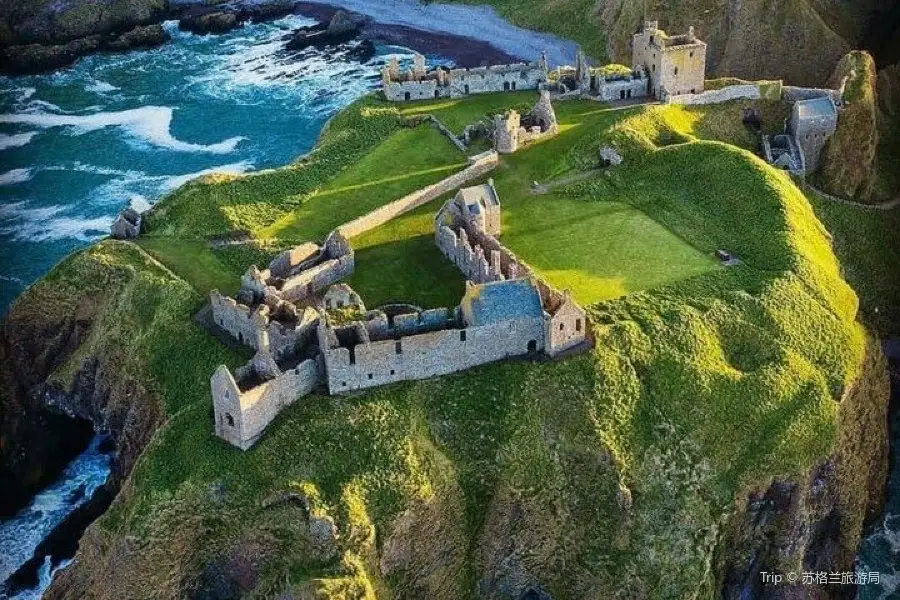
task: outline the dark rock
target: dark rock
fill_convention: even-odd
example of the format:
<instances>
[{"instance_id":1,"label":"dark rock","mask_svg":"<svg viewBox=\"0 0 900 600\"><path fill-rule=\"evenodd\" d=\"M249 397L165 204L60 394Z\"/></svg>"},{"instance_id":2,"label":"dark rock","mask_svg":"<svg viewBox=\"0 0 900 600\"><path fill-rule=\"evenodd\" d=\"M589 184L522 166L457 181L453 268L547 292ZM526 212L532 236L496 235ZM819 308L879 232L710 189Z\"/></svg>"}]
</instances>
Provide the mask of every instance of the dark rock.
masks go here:
<instances>
[{"instance_id":1,"label":"dark rock","mask_svg":"<svg viewBox=\"0 0 900 600\"><path fill-rule=\"evenodd\" d=\"M223 33L237 28L243 25L242 15L234 12L226 11L215 11L196 14L189 14L182 17L179 21L178 26L180 30L187 31L198 34Z\"/></svg>"},{"instance_id":2,"label":"dark rock","mask_svg":"<svg viewBox=\"0 0 900 600\"><path fill-rule=\"evenodd\" d=\"M0 51L0 72L14 75L34 73L53 70L70 65L76 61L80 56L99 50L101 46L101 40L99 36L93 36L58 45L52 45L32 44L16 46L11 46Z\"/></svg>"},{"instance_id":3,"label":"dark rock","mask_svg":"<svg viewBox=\"0 0 900 600\"><path fill-rule=\"evenodd\" d=\"M334 15L327 25L322 24L301 28L293 33L287 45L287 50L296 51L311 47L319 48L344 44L356 38L360 33L362 28L369 20L364 16L339 10Z\"/></svg>"},{"instance_id":4,"label":"dark rock","mask_svg":"<svg viewBox=\"0 0 900 600\"><path fill-rule=\"evenodd\" d=\"M104 43L102 49L116 51L122 51L139 48L149 48L156 47L163 44L171 38L161 25L155 24L153 25L139 26Z\"/></svg>"}]
</instances>

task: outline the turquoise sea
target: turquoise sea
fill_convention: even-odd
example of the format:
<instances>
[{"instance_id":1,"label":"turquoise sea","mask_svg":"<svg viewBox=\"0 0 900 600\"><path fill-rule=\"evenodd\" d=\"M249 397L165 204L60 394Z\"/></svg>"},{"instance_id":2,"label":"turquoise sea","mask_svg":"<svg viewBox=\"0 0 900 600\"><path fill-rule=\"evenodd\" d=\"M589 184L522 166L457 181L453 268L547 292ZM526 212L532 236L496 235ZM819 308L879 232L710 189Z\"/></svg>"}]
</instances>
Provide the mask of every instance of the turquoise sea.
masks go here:
<instances>
[{"instance_id":1,"label":"turquoise sea","mask_svg":"<svg viewBox=\"0 0 900 600\"><path fill-rule=\"evenodd\" d=\"M173 22L166 25L174 40L157 49L120 54L95 55L79 61L74 67L51 74L18 78L0 78L0 314L4 313L15 297L70 252L102 237L120 208L130 204L142 209L191 178L215 171L238 172L282 165L310 150L327 118L378 84L380 66L392 55L411 61L411 51L395 47L378 47L376 57L362 64L353 58L352 45L329 52L310 48L300 53L286 53L284 36L292 29L315 22L299 15L269 23L253 24L222 36L199 36L178 31Z\"/></svg>"}]
</instances>

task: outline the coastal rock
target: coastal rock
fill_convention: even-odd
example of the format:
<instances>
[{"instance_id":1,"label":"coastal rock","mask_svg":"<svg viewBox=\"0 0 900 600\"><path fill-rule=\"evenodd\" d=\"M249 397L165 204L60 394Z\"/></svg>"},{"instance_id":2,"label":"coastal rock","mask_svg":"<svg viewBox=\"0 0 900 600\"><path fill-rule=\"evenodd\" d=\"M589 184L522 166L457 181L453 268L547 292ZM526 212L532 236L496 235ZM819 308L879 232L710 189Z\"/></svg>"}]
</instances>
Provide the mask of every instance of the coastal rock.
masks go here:
<instances>
[{"instance_id":1,"label":"coastal rock","mask_svg":"<svg viewBox=\"0 0 900 600\"><path fill-rule=\"evenodd\" d=\"M178 26L180 30L187 31L198 34L224 33L242 26L243 22L242 17L238 13L227 11L215 11L211 12L198 14L189 14L182 17L179 21Z\"/></svg>"},{"instance_id":2,"label":"coastal rock","mask_svg":"<svg viewBox=\"0 0 900 600\"><path fill-rule=\"evenodd\" d=\"M10 46L0 50L0 73L16 75L50 71L72 65L79 57L98 51L124 51L137 48L148 48L158 46L168 41L169 37L161 25L138 26L122 34L96 35L78 39L62 44L44 44L38 43Z\"/></svg>"},{"instance_id":3,"label":"coastal rock","mask_svg":"<svg viewBox=\"0 0 900 600\"><path fill-rule=\"evenodd\" d=\"M332 17L328 24L323 23L308 27L300 28L293 33L287 45L288 50L296 51L311 47L318 48L337 45L351 41L358 36L363 26L369 20L364 16L339 10Z\"/></svg>"},{"instance_id":4,"label":"coastal rock","mask_svg":"<svg viewBox=\"0 0 900 600\"><path fill-rule=\"evenodd\" d=\"M152 25L139 26L104 43L103 47L105 50L120 51L141 48L152 48L163 44L171 38L161 25L157 24Z\"/></svg>"}]
</instances>

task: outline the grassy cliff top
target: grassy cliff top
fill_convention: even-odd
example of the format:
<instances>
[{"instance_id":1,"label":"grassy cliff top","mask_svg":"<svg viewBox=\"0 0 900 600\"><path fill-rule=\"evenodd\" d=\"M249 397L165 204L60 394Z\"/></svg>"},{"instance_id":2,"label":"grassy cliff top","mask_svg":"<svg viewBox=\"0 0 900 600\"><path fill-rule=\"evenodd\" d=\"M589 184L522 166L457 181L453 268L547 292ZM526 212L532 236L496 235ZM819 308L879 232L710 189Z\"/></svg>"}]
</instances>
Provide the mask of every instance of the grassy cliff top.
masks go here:
<instances>
[{"instance_id":1,"label":"grassy cliff top","mask_svg":"<svg viewBox=\"0 0 900 600\"><path fill-rule=\"evenodd\" d=\"M64 310L86 295L103 295L108 308L94 330L89 351L115 355L126 342L134 375L161 396L169 414L111 511L97 523L93 570L116 569L117 578L94 577L94 591L124 596L189 593L210 561L248 551L259 568L258 596L292 590L300 598L469 598L480 580L486 595L524 575L540 582L556 598L608 598L622 592L662 599L708 593L719 584L711 563L723 525L741 494L781 476L799 475L836 450L840 400L860 374L866 336L856 320L857 298L844 281L823 227L793 181L745 150L754 143L741 126L740 103L711 107L636 107L618 111L590 101L558 103L561 134L505 158L493 176L504 204L504 241L553 283L571 286L586 301L597 346L590 352L558 362L500 362L448 377L399 384L345 397L306 397L283 412L252 451L241 453L213 436L208 377L217 363L236 364L243 358L227 350L190 319L205 294L289 242L322 235L335 224L455 170L465 159L430 127L405 128L400 113L433 113L457 131L476 117L535 101L527 93L395 106L364 98L333 119L317 151L296 165L265 174L192 182L162 202L149 220L151 231L138 245L108 241L72 257L18 301L12 311ZM434 251L426 218L439 201L360 237L355 285L365 300L409 295L426 305L457 299L462 280ZM308 497L313 514L333 517L340 533L334 557L315 552L302 517L271 499L291 490ZM602 144L617 145L626 162L608 171L589 175ZM255 237L253 244L212 249L205 237L233 235L238 230ZM708 258L719 247L742 259L739 266L722 268ZM530 193L533 181L572 181L538 197ZM785 107L763 103L764 114L778 115ZM378 265L395 269L380 278L370 275ZM73 285L88 277L97 289Z\"/></svg>"}]
</instances>

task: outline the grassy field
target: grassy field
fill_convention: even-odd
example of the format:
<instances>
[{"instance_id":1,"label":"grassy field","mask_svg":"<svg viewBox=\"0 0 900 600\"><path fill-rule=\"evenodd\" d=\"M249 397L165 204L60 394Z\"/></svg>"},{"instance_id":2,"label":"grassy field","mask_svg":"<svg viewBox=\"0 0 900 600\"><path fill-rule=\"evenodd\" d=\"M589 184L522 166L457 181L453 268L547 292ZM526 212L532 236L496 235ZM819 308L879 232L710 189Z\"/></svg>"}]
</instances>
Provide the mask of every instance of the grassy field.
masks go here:
<instances>
[{"instance_id":1,"label":"grassy field","mask_svg":"<svg viewBox=\"0 0 900 600\"><path fill-rule=\"evenodd\" d=\"M504 241L559 285L571 285L581 299L617 298L594 303L589 310L596 346L592 351L560 362L500 362L448 377L398 384L346 397L308 396L282 412L253 451L239 452L213 436L207 377L218 362L234 366L240 359L192 324L191 316L220 275L273 252L278 244L207 250L201 224L219 208L238 206L247 191L279 190L279 200L255 194L255 203L277 206L281 218L297 209L282 201L300 188L344 209L354 200L379 202L362 174L380 172L363 151L338 176L312 187L292 181L297 173L261 175L251 183L197 182L178 192L152 220L153 235L137 245L107 242L61 265L49 280L69 282L54 302L55 286L38 284L23 301L26 306L78 306L78 280L113 281L111 307L89 347L115 353L120 331L139 377L162 398L169 415L111 511L97 523L104 559L121 565L111 596L161 594L182 597L207 563L249 543L263 564L256 595L275 596L287 589L324 598L470 598L487 573L505 573L493 542L513 539L524 567L557 599L708 596L718 583L713 565L720 528L742 493L779 477L807 478L809 467L836 450L839 399L859 375L865 347L864 331L856 322L857 301L808 202L791 180L736 145L699 139L716 132L727 140L741 140L740 111L645 108L610 110L595 103L560 103L561 134L505 159L494 175L503 203ZM359 269L351 282L370 305L404 298L428 306L448 304L461 293L462 280L432 245L431 217L440 200L354 239ZM335 559L313 560L300 512L266 502L280 493L300 491L309 498L314 513L331 515L340 533ZM599 144L623 141L626 163L610 171L535 197L530 185L593 169ZM424 137L421 168L440 168L439 138ZM709 255L722 246L743 259L740 267L717 268ZM357 118L344 113L325 137L339 139ZM370 150L393 147L394 136L419 134L393 127ZM299 218L281 231L313 231L326 225ZM842 512L842 528L862 524L862 510ZM385 555L412 557L385 576ZM163 243L167 231L181 240L196 232L198 245ZM120 543L127 535L136 541L124 562ZM192 211L188 195L214 202ZM223 202L214 201L223 184L230 192ZM464 120L447 107L442 118Z\"/></svg>"}]
</instances>

